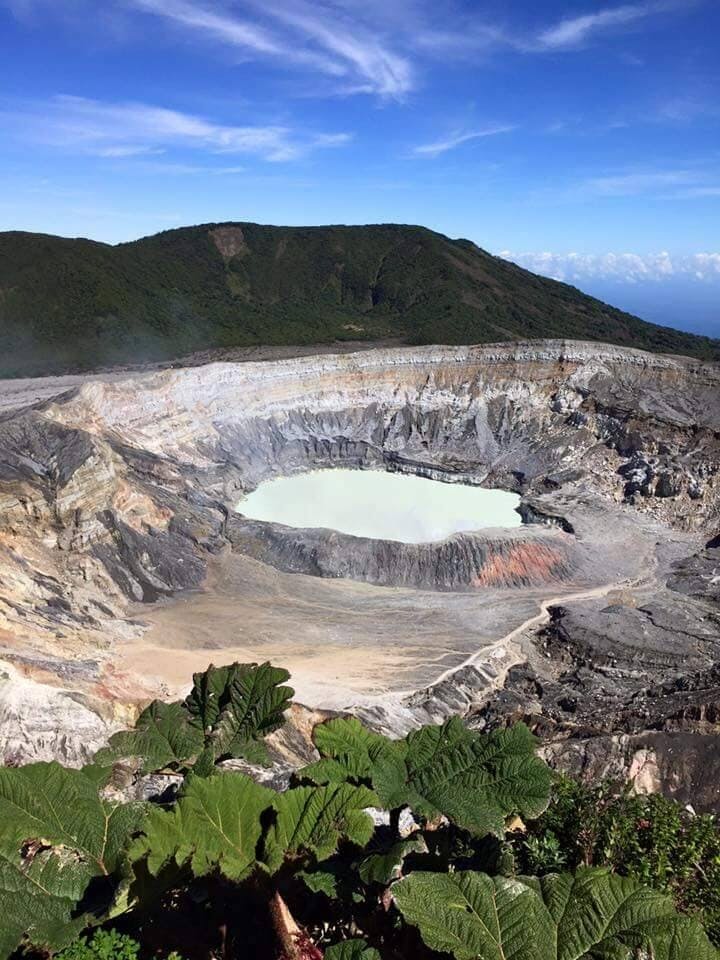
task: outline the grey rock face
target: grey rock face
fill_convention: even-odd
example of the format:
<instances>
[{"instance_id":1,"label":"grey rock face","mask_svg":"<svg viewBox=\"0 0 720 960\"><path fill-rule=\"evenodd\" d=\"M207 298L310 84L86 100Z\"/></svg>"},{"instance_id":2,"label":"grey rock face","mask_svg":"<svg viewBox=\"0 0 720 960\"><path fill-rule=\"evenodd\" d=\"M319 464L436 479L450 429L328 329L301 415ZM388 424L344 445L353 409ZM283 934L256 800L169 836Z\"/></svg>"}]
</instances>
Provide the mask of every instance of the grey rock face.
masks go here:
<instances>
[{"instance_id":1,"label":"grey rock face","mask_svg":"<svg viewBox=\"0 0 720 960\"><path fill-rule=\"evenodd\" d=\"M672 564L668 575L638 607L632 595L610 605L597 601L552 610L550 624L537 635L529 651L528 662L510 671L502 693L475 713L471 722L483 728L524 718L547 742L546 756L560 768L589 777L638 777L641 788L663 791L702 810L720 810L720 781L718 775L720 708L720 591L715 577L720 565L720 550L711 548Z\"/></svg>"},{"instance_id":2,"label":"grey rock face","mask_svg":"<svg viewBox=\"0 0 720 960\"><path fill-rule=\"evenodd\" d=\"M482 586L514 587L570 581L578 564L573 563L573 544L560 536L537 529L522 533L499 531L494 535L459 534L440 543L412 544L355 537L328 530L298 530L277 525L233 517L228 526L228 535L234 548L283 570L325 577L343 577L384 585L455 591L476 589Z\"/></svg>"}]
</instances>

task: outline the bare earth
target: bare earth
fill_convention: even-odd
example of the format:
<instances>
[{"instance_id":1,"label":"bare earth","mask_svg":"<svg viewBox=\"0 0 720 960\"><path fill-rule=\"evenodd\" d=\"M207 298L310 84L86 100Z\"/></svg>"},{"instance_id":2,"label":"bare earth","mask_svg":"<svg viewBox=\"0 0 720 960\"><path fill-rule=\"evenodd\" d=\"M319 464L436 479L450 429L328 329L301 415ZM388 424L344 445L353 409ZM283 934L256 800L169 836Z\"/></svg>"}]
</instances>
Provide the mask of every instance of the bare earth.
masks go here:
<instances>
[{"instance_id":1,"label":"bare earth","mask_svg":"<svg viewBox=\"0 0 720 960\"><path fill-rule=\"evenodd\" d=\"M190 675L212 664L269 660L288 669L299 700L316 708L344 709L359 705L388 704L441 681L468 664L482 662L496 653L503 670L522 659L522 636L548 619L548 606L606 595L629 584L623 580L588 589L575 584L560 596L549 597L546 591L485 591L481 594L424 592L283 573L251 559L230 553L213 566L205 588L150 608L138 605L134 613L147 628L142 636L118 646L115 661L119 670L138 673L172 697L186 692Z\"/></svg>"},{"instance_id":2,"label":"bare earth","mask_svg":"<svg viewBox=\"0 0 720 960\"><path fill-rule=\"evenodd\" d=\"M361 701L372 702L386 694L408 692L430 685L444 672L460 664L479 650L497 643L498 638L536 613L541 597L528 594L499 595L490 602L488 595L436 593L375 586L346 580L324 580L309 576L283 573L249 558L231 554L215 565L205 589L154 607L140 606L133 612L150 627L141 637L117 647L117 666L155 677L173 693L185 690L192 671L204 669L208 664L267 659L290 670L299 699L314 706L339 709Z\"/></svg>"},{"instance_id":3,"label":"bare earth","mask_svg":"<svg viewBox=\"0 0 720 960\"><path fill-rule=\"evenodd\" d=\"M200 365L175 370L159 366L0 384L0 667L0 755L82 763L153 696L177 698L209 663L269 660L290 670L298 699L310 706L352 710L375 727L399 736L415 725L481 709L522 712L526 705L564 726L557 743L576 729L564 706L572 701L588 729L634 730L636 694L675 673L688 691L716 660L711 591L718 515L718 368L597 344L547 341L482 347L422 347L330 356L357 346L233 352L231 359L259 362L212 363L217 353L191 359ZM522 492L525 525L517 531L460 535L432 544L408 544L258 523L232 509L265 479L337 466L392 470ZM711 697L693 693L676 711L702 716ZM572 656L589 678L589 695L573 688ZM652 729L667 718L659 705Z\"/></svg>"}]
</instances>

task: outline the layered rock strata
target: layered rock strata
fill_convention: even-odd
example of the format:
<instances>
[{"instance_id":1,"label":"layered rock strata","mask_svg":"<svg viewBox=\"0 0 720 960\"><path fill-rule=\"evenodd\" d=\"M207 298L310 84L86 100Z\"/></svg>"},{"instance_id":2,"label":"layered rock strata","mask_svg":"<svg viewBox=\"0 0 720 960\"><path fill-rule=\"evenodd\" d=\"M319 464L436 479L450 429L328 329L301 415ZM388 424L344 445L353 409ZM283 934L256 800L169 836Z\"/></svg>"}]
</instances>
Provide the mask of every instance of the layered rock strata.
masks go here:
<instances>
[{"instance_id":1,"label":"layered rock strata","mask_svg":"<svg viewBox=\"0 0 720 960\"><path fill-rule=\"evenodd\" d=\"M672 738L681 737L698 771L716 745L718 533L720 529L720 370L714 365L594 344L548 341L482 347L396 349L258 363L225 363L94 380L42 403L4 413L0 422L0 656L7 666L0 688L0 748L11 761L54 755L79 763L147 697L178 692L167 674L135 668L120 654L143 643L146 616L165 598L184 597L190 618L195 590L208 590L207 570L231 564L237 623L250 622L248 583L254 575L281 591L265 599L283 615L288 574L294 576L294 609L346 610L346 622L308 632L318 650L368 637L373 625L391 617L395 645L405 652L399 677L386 677L384 697L357 696L356 709L380 727L397 730L453 711L471 714L473 724L495 724L522 715L546 736L555 762L593 770L637 767L668 789ZM332 466L400 470L440 479L511 489L521 494L524 526L513 531L480 531L431 545L408 545L263 524L242 517L242 497L265 478ZM418 623L430 608L440 623L454 622L454 633L419 640ZM274 638L265 631L246 638L246 647L264 655ZM312 585L315 577L334 582L332 592Z\"/></svg>"}]
</instances>

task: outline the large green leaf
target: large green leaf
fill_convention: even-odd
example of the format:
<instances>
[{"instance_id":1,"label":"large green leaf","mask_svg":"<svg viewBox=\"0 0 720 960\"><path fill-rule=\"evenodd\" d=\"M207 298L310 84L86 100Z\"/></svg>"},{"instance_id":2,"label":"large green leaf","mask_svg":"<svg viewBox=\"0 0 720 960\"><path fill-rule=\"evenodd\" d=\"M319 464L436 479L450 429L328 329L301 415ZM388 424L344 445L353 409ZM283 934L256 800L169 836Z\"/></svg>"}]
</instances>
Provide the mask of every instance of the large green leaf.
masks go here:
<instances>
[{"instance_id":1,"label":"large green leaf","mask_svg":"<svg viewBox=\"0 0 720 960\"><path fill-rule=\"evenodd\" d=\"M227 773L207 778L192 776L179 800L171 810L153 809L148 816L145 833L132 848L133 859L146 859L150 873L157 876L167 864L173 862L178 866L189 864L195 876L204 876L218 871L231 880L240 881L250 875L258 864L258 848L263 830L263 817L274 805L278 797L275 792L259 785L242 773Z\"/></svg>"},{"instance_id":2,"label":"large green leaf","mask_svg":"<svg viewBox=\"0 0 720 960\"><path fill-rule=\"evenodd\" d=\"M110 737L109 746L97 752L94 761L99 764L110 763L125 757L138 757L142 759L142 769L145 773L161 770L167 767L180 768L197 756L204 749L205 737L198 727L191 724L187 709L182 702L168 703L155 701L140 714L133 730L120 732Z\"/></svg>"},{"instance_id":3,"label":"large green leaf","mask_svg":"<svg viewBox=\"0 0 720 960\"><path fill-rule=\"evenodd\" d=\"M416 814L431 819L443 814L460 826L478 835L490 833L503 836L506 817L513 812L529 818L538 816L548 805L550 786L550 768L535 755L536 740L523 724L487 735L470 732L457 716L440 726L426 726L410 734L405 741L391 741L368 730L356 719L334 719L315 728L314 741L323 758L300 772L301 777L317 783L346 782L371 784L385 808L394 809L408 804Z\"/></svg>"},{"instance_id":4,"label":"large green leaf","mask_svg":"<svg viewBox=\"0 0 720 960\"><path fill-rule=\"evenodd\" d=\"M456 717L439 727L425 727L409 735L406 762L408 783L416 798L409 799L410 807L428 818L442 813L457 824L479 835L490 833L500 836L504 835L506 817L513 812L527 818L538 817L548 805L551 776L549 767L535 755L536 741L524 724L518 724L511 728L484 735L467 730L460 719Z\"/></svg>"},{"instance_id":5,"label":"large green leaf","mask_svg":"<svg viewBox=\"0 0 720 960\"><path fill-rule=\"evenodd\" d=\"M274 667L267 662L260 665L238 665L221 698L221 710L208 736L209 743L218 758L225 756L240 757L253 750L253 743L282 726L284 719L284 712L289 706L294 693L294 689L282 685L290 676L286 670Z\"/></svg>"},{"instance_id":6,"label":"large green leaf","mask_svg":"<svg viewBox=\"0 0 720 960\"><path fill-rule=\"evenodd\" d=\"M22 866L0 852L0 912L2 916L0 927L0 957L7 958L26 940L42 948L60 949L71 942L85 926L86 917L72 917L89 881L81 869L76 869L66 860L62 861L58 852L42 851L29 866Z\"/></svg>"},{"instance_id":7,"label":"large green leaf","mask_svg":"<svg viewBox=\"0 0 720 960\"><path fill-rule=\"evenodd\" d=\"M366 787L340 783L319 787L297 787L277 796L276 805L277 817L267 836L265 847L266 861L272 870L277 869L286 855L306 851L314 853L319 860L330 857L336 850L340 839L346 839L360 846L367 845L374 830L374 823L364 809L377 804L377 797Z\"/></svg>"},{"instance_id":8,"label":"large green leaf","mask_svg":"<svg viewBox=\"0 0 720 960\"><path fill-rule=\"evenodd\" d=\"M144 836L135 843L131 851L134 861L145 860L150 873L156 877L170 862L179 867L188 864L196 877L218 872L235 881L246 879L257 867L276 871L288 855L309 852L322 859L334 853L341 838L364 846L374 830L372 819L363 811L378 799L368 788L336 783L325 787L298 787L279 794L262 786L241 773L224 773L208 778L192 776L179 800L171 810L154 809L149 813Z\"/></svg>"},{"instance_id":9,"label":"large green leaf","mask_svg":"<svg viewBox=\"0 0 720 960\"><path fill-rule=\"evenodd\" d=\"M696 921L677 915L670 899L646 888L631 879L618 877L606 871L585 869L576 873L529 880L500 878L467 871L450 874L414 873L393 886L395 902L406 921L417 927L425 943L433 950L448 953L460 960L636 960L643 952L654 960L717 960L717 953Z\"/></svg>"},{"instance_id":10,"label":"large green leaf","mask_svg":"<svg viewBox=\"0 0 720 960\"><path fill-rule=\"evenodd\" d=\"M45 948L56 949L68 943L85 923L78 906L93 879L108 877L105 893L109 900L114 892L116 875L124 865L127 847L134 832L140 829L145 816L144 807L139 804L118 805L101 800L98 791L108 773L97 768L70 771L55 763L40 763L14 769L0 767L0 957L5 957L23 941Z\"/></svg>"},{"instance_id":11,"label":"large green leaf","mask_svg":"<svg viewBox=\"0 0 720 960\"><path fill-rule=\"evenodd\" d=\"M380 955L376 949L367 946L365 940L353 939L329 947L325 952L325 960L380 960Z\"/></svg>"},{"instance_id":12,"label":"large green leaf","mask_svg":"<svg viewBox=\"0 0 720 960\"><path fill-rule=\"evenodd\" d=\"M209 734L217 722L222 711L227 701L227 692L230 685L239 668L239 664L235 663L227 666L216 667L212 664L203 672L193 674L193 686L184 703L191 718L191 722L199 728L203 734Z\"/></svg>"},{"instance_id":13,"label":"large green leaf","mask_svg":"<svg viewBox=\"0 0 720 960\"><path fill-rule=\"evenodd\" d=\"M403 839L391 844L387 848L368 854L358 865L358 874L365 884L375 883L386 885L402 876L404 860L412 854L428 854L428 847L423 836L419 834L407 839Z\"/></svg>"},{"instance_id":14,"label":"large green leaf","mask_svg":"<svg viewBox=\"0 0 720 960\"><path fill-rule=\"evenodd\" d=\"M373 757L394 749L404 753L405 745L403 741L392 741L367 729L359 720L353 717L344 717L329 720L314 727L313 740L321 756L320 760L303 768L299 773L300 777L317 783L350 782L356 783L371 782L374 768Z\"/></svg>"},{"instance_id":15,"label":"large green leaf","mask_svg":"<svg viewBox=\"0 0 720 960\"><path fill-rule=\"evenodd\" d=\"M654 960L664 957L668 960L715 960L717 953L707 939L700 925L692 919L678 915L670 898L640 884L632 878L618 876L605 869L581 869L575 874L554 875L526 881L540 896L557 926L558 960L571 960L592 956L624 958L635 955L622 948L652 948Z\"/></svg>"},{"instance_id":16,"label":"large green leaf","mask_svg":"<svg viewBox=\"0 0 720 960\"><path fill-rule=\"evenodd\" d=\"M210 775L217 760L228 757L243 758L252 763L267 762L267 750L261 739L281 725L294 690L282 685L289 677L288 671L265 664L235 664L222 667L211 666L203 673L195 673L193 687L185 701L167 704L156 700L140 715L133 730L120 732L111 738L108 746L95 756L95 763L108 764L124 758L137 757L142 760L142 771L148 773L168 767L183 770L191 767L203 775Z\"/></svg>"}]
</instances>

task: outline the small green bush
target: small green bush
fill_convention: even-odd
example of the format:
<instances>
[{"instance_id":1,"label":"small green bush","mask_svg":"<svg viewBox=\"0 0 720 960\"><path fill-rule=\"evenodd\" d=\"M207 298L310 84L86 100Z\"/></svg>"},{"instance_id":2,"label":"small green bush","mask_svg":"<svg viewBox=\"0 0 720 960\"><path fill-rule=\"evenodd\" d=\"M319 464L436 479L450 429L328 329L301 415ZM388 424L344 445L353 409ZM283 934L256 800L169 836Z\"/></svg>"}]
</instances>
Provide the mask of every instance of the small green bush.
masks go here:
<instances>
[{"instance_id":1,"label":"small green bush","mask_svg":"<svg viewBox=\"0 0 720 960\"><path fill-rule=\"evenodd\" d=\"M550 806L541 817L529 825L527 835L512 842L520 871L538 875L583 866L606 866L623 875L632 876L648 886L672 895L676 905L682 912L698 914L714 943L720 944L720 824L714 815L695 815L676 802L659 795L639 796L632 794L628 787L606 782L592 788L562 777L556 782Z\"/></svg>"},{"instance_id":2,"label":"small green bush","mask_svg":"<svg viewBox=\"0 0 720 960\"><path fill-rule=\"evenodd\" d=\"M84 936L79 939L56 955L57 960L137 960L141 945L131 937L113 930L97 930L91 938Z\"/></svg>"},{"instance_id":3,"label":"small green bush","mask_svg":"<svg viewBox=\"0 0 720 960\"><path fill-rule=\"evenodd\" d=\"M92 937L84 936L54 956L56 960L137 960L142 946L130 936L114 930L96 930ZM178 952L174 951L168 954L166 960L183 960Z\"/></svg>"}]
</instances>

